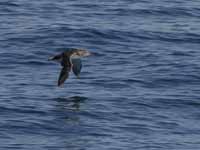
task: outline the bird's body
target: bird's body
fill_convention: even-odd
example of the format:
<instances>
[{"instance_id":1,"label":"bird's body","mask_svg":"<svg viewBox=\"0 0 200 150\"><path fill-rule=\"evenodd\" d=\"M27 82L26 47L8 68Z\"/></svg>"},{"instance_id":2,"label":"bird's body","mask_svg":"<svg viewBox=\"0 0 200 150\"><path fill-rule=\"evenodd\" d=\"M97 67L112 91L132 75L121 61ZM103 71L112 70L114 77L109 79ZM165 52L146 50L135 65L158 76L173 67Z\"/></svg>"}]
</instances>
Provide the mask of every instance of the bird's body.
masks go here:
<instances>
[{"instance_id":1,"label":"bird's body","mask_svg":"<svg viewBox=\"0 0 200 150\"><path fill-rule=\"evenodd\" d=\"M62 68L59 77L58 82L58 86L61 86L65 81L68 77L69 75L69 71L70 73L71 69L78 78L82 67L82 64L80 58L82 57L89 56L90 54L90 52L86 50L80 49L70 48L72 49L68 49L60 54L49 58L49 60L52 60L57 61L61 64Z\"/></svg>"}]
</instances>

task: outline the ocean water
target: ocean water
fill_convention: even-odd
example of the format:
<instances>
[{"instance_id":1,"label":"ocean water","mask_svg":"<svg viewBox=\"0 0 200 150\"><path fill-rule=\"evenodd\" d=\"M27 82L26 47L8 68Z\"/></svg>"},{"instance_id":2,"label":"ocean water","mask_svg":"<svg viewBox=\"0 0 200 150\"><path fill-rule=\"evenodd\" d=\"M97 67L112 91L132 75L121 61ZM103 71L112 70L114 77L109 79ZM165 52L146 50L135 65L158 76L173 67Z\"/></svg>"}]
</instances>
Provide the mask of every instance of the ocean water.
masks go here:
<instances>
[{"instance_id":1,"label":"ocean water","mask_svg":"<svg viewBox=\"0 0 200 150\"><path fill-rule=\"evenodd\" d=\"M0 101L0 149L5 150L66 150L154 150L200 150L200 19L200 1L196 0L108 0L67 0L36 0L32 1L22 0L1 0L0 5ZM61 66L53 62L47 61L48 57L60 53L62 49L71 47L89 49L94 55L83 59L83 67L79 80L72 73L62 88L57 87L57 81Z\"/></svg>"}]
</instances>

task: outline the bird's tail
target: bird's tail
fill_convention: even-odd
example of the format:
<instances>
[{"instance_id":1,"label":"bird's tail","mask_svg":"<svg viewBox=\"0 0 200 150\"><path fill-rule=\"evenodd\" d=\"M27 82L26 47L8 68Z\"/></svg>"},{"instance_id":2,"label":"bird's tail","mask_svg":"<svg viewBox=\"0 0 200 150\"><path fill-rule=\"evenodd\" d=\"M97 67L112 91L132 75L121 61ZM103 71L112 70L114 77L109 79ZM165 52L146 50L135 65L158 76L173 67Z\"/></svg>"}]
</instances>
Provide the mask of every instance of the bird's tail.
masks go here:
<instances>
[{"instance_id":1,"label":"bird's tail","mask_svg":"<svg viewBox=\"0 0 200 150\"><path fill-rule=\"evenodd\" d=\"M52 56L48 58L48 61L54 61L61 62L62 60L62 56L60 55L55 55L57 56Z\"/></svg>"}]
</instances>

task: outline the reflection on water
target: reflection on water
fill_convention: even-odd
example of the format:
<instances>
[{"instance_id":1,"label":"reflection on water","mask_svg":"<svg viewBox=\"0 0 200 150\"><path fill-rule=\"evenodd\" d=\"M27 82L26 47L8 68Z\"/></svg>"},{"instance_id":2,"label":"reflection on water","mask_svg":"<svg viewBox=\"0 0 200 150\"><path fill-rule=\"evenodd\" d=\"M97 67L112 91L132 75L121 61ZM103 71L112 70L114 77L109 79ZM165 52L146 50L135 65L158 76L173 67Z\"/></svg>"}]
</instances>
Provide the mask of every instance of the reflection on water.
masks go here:
<instances>
[{"instance_id":1,"label":"reflection on water","mask_svg":"<svg viewBox=\"0 0 200 150\"><path fill-rule=\"evenodd\" d=\"M71 122L75 123L79 122L79 116L81 105L86 99L88 99L87 97L77 96L73 96L71 97L62 97L54 98L54 101L56 101L54 113L56 112L56 116L57 116L56 118L61 121L62 120L69 122L67 123Z\"/></svg>"},{"instance_id":2,"label":"reflection on water","mask_svg":"<svg viewBox=\"0 0 200 150\"><path fill-rule=\"evenodd\" d=\"M73 96L71 97L67 97L61 98L63 97L56 98L54 99L58 102L58 106L64 109L78 111L80 110L80 104L84 102L84 101L88 99L87 97L79 96Z\"/></svg>"}]
</instances>

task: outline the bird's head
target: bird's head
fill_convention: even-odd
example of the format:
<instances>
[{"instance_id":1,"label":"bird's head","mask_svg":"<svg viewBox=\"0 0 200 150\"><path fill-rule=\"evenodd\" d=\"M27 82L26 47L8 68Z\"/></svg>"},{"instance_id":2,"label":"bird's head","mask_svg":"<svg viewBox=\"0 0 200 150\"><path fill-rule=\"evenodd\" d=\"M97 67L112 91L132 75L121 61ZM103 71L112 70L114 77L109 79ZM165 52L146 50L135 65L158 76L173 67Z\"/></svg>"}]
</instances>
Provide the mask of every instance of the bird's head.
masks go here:
<instances>
[{"instance_id":1,"label":"bird's head","mask_svg":"<svg viewBox=\"0 0 200 150\"><path fill-rule=\"evenodd\" d=\"M81 49L79 49L74 52L73 53L71 56L74 58L79 57L84 57L92 55L91 54L89 51Z\"/></svg>"}]
</instances>

